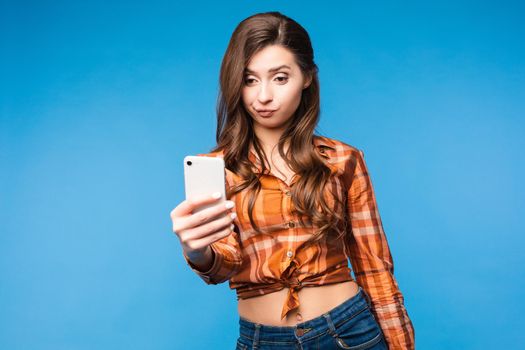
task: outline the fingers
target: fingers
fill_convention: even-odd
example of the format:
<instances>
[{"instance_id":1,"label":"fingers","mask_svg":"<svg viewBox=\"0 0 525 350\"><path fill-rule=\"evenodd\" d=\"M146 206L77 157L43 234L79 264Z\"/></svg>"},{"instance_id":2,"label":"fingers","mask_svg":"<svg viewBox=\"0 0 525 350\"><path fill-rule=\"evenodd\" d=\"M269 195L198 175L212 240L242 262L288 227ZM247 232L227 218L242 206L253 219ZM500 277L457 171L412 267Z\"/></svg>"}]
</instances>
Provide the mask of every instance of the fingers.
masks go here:
<instances>
[{"instance_id":1,"label":"fingers","mask_svg":"<svg viewBox=\"0 0 525 350\"><path fill-rule=\"evenodd\" d=\"M182 202L172 211L170 215L173 221L173 232L178 235L182 244L192 249L199 249L204 246L229 235L234 228L232 223L237 214L230 211L236 205L232 200L221 201L217 198L210 195L191 198ZM196 212L192 212L197 208L201 209Z\"/></svg>"},{"instance_id":2,"label":"fingers","mask_svg":"<svg viewBox=\"0 0 525 350\"><path fill-rule=\"evenodd\" d=\"M211 244L231 234L233 230L232 225L207 235L201 238L197 239L193 239L187 242L186 246L193 250L197 250L202 249Z\"/></svg>"},{"instance_id":3,"label":"fingers","mask_svg":"<svg viewBox=\"0 0 525 350\"><path fill-rule=\"evenodd\" d=\"M237 214L233 212L228 215L218 218L204 224L196 226L196 227L183 230L179 235L181 241L185 242L198 239L212 235L221 230L225 229L234 230L233 221Z\"/></svg>"},{"instance_id":4,"label":"fingers","mask_svg":"<svg viewBox=\"0 0 525 350\"><path fill-rule=\"evenodd\" d=\"M214 204L211 206L184 218L183 224L186 229L200 226L205 224L212 220L226 215L236 204L232 201L228 200L226 201Z\"/></svg>"},{"instance_id":5,"label":"fingers","mask_svg":"<svg viewBox=\"0 0 525 350\"><path fill-rule=\"evenodd\" d=\"M200 226L205 224L212 220L226 215L236 204L232 201L229 200L218 203L213 204L209 207L201 210L195 213L191 214L181 217L177 217L173 218L173 232L180 232L184 230Z\"/></svg>"},{"instance_id":6,"label":"fingers","mask_svg":"<svg viewBox=\"0 0 525 350\"><path fill-rule=\"evenodd\" d=\"M170 214L171 218L183 216L190 214L196 209L201 206L208 204L215 203L213 202L218 202L221 197L220 191L219 193L207 195L202 195L189 198L183 201L172 210ZM213 196L218 195L219 196Z\"/></svg>"}]
</instances>

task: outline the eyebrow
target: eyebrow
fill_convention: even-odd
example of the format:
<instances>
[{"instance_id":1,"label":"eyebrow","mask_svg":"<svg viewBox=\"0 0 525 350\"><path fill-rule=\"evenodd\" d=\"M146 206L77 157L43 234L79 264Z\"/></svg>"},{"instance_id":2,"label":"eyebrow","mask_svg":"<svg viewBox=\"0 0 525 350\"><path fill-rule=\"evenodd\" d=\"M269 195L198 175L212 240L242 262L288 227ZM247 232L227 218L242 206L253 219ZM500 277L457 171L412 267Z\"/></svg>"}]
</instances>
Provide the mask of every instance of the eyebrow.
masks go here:
<instances>
[{"instance_id":1,"label":"eyebrow","mask_svg":"<svg viewBox=\"0 0 525 350\"><path fill-rule=\"evenodd\" d=\"M291 70L291 69L288 65L284 64L273 68L271 68L267 71L270 73L277 71L281 69L286 68ZM255 72L247 68L245 69L245 73L250 74L254 74Z\"/></svg>"}]
</instances>

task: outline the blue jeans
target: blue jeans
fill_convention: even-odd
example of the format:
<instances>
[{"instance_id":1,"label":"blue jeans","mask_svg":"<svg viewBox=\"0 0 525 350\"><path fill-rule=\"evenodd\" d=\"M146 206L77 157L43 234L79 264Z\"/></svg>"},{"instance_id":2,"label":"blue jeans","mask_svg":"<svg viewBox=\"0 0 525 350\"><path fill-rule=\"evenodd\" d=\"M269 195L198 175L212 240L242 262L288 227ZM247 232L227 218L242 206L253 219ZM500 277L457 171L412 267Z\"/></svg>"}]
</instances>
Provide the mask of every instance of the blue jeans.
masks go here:
<instances>
[{"instance_id":1,"label":"blue jeans","mask_svg":"<svg viewBox=\"0 0 525 350\"><path fill-rule=\"evenodd\" d=\"M368 349L380 350L388 348L381 329L370 309L370 298L360 286L357 294L319 317L300 323L294 326L273 326L250 322L243 317L239 317L240 335L237 341L236 350L271 350L275 349L306 350L326 350L351 349L355 350Z\"/></svg>"}]
</instances>

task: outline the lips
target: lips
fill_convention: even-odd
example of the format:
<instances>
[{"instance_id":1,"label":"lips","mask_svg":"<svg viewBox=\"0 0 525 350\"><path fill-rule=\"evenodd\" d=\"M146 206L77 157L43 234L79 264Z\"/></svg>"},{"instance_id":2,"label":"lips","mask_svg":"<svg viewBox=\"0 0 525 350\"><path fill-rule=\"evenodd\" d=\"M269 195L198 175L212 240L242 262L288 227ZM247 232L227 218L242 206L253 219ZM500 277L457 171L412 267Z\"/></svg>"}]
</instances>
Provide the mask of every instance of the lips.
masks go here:
<instances>
[{"instance_id":1,"label":"lips","mask_svg":"<svg viewBox=\"0 0 525 350\"><path fill-rule=\"evenodd\" d=\"M275 111L276 110L257 110L257 112L260 116L264 117L268 117L272 115Z\"/></svg>"}]
</instances>

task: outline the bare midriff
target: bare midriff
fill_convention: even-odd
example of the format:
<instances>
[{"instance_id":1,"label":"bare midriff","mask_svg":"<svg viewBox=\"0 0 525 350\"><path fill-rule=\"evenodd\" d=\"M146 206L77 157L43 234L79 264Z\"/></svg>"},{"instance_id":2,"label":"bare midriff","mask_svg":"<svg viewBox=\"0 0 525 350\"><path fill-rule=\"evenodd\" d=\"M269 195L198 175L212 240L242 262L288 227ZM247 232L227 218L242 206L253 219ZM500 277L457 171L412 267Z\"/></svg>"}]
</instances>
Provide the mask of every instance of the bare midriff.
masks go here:
<instances>
[{"instance_id":1,"label":"bare midriff","mask_svg":"<svg viewBox=\"0 0 525 350\"><path fill-rule=\"evenodd\" d=\"M359 289L358 284L354 281L343 282L312 287L304 287L299 289L298 293L300 305L297 309L291 310L284 319L280 319L282 308L288 294L288 287L279 291L251 298L238 300L238 311L240 316L251 322L274 326L293 326L299 323L313 319L329 311L342 303L348 299L356 295Z\"/></svg>"}]
</instances>

